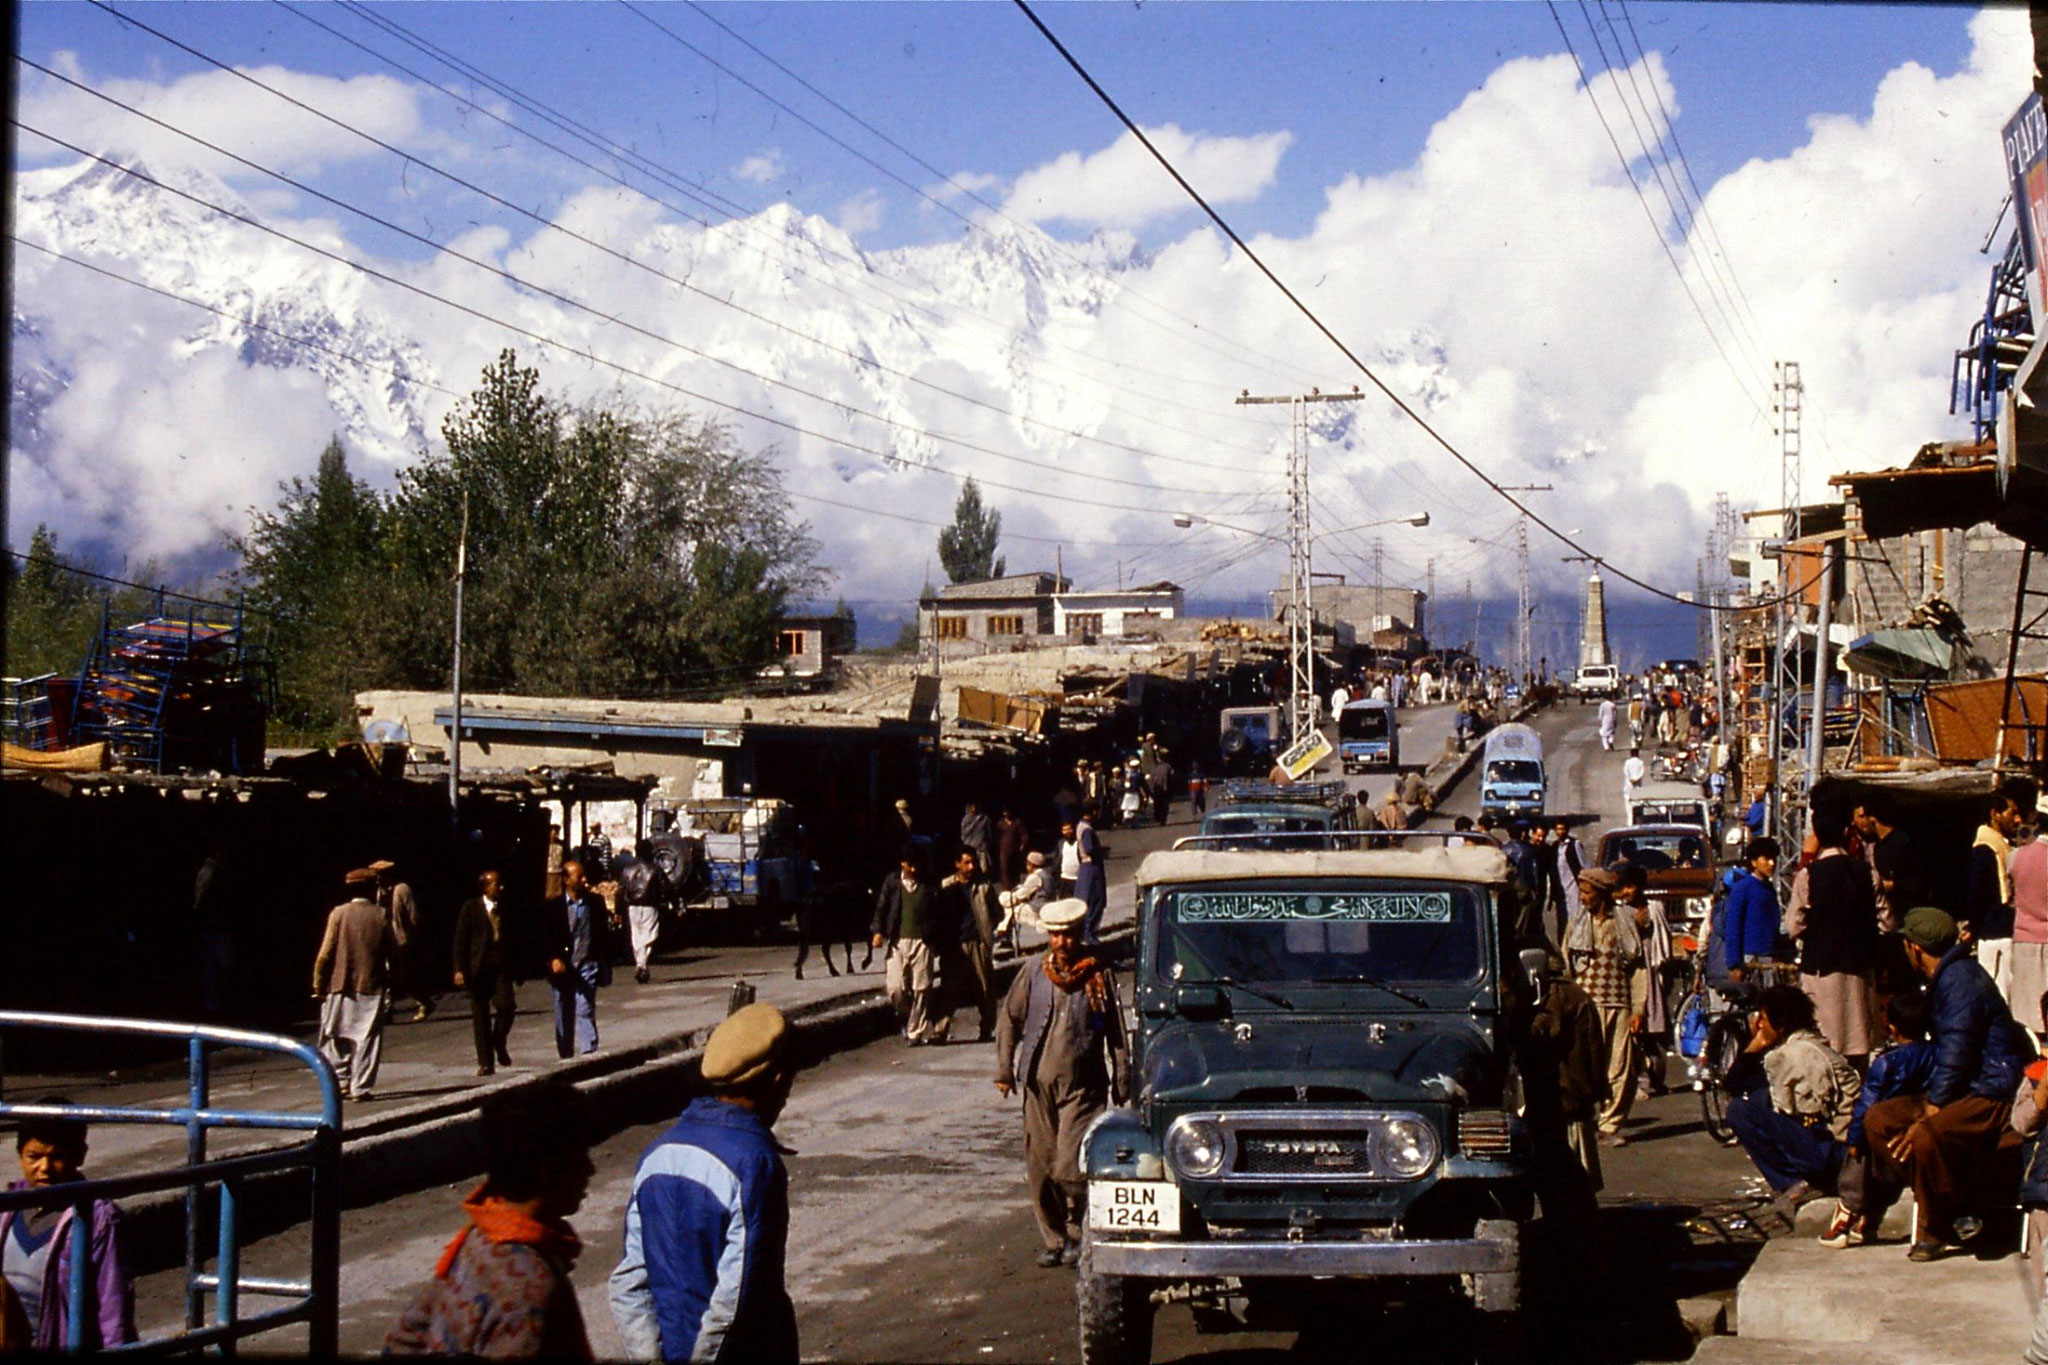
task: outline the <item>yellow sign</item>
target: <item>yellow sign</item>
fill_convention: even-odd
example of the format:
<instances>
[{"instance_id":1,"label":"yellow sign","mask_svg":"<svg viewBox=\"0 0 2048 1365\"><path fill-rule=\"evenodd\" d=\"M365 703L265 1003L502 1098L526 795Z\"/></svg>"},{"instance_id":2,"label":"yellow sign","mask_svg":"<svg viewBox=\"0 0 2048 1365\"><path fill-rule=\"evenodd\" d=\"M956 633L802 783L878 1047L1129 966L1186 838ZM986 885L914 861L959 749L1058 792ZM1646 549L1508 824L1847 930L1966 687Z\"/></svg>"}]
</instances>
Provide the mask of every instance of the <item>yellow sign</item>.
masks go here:
<instances>
[{"instance_id":1,"label":"yellow sign","mask_svg":"<svg viewBox=\"0 0 2048 1365\"><path fill-rule=\"evenodd\" d=\"M1333 745L1320 730L1311 729L1286 750L1278 759L1278 764L1291 780L1299 780L1312 771L1333 752Z\"/></svg>"}]
</instances>

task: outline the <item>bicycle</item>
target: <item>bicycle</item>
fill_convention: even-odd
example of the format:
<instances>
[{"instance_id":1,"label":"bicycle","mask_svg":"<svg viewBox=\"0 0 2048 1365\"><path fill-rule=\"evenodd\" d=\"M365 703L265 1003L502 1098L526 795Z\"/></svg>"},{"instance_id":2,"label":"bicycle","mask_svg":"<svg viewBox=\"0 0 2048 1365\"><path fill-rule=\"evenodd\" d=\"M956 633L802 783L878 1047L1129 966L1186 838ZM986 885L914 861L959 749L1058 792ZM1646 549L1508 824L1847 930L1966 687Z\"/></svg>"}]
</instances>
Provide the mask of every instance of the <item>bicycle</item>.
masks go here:
<instances>
[{"instance_id":1,"label":"bicycle","mask_svg":"<svg viewBox=\"0 0 2048 1365\"><path fill-rule=\"evenodd\" d=\"M1693 1089L1699 1095L1703 1127L1709 1136L1725 1147L1737 1143L1726 1117L1729 1104L1736 1098L1728 1085L1751 1040L1749 1016L1757 996L1770 986L1798 984L1799 970L1796 964L1756 959L1745 962L1743 979L1709 980L1703 947L1696 956L1694 987L1680 1016L1680 1049L1688 1058L1688 1075Z\"/></svg>"}]
</instances>

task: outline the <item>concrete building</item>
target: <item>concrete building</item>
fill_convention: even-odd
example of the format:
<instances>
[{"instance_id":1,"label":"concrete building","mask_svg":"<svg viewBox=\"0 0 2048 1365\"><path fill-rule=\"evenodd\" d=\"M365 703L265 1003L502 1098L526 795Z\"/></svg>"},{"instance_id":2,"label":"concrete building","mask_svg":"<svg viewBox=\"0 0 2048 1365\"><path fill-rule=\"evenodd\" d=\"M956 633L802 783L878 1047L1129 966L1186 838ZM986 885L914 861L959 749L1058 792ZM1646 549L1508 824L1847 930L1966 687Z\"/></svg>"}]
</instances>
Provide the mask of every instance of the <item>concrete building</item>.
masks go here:
<instances>
[{"instance_id":1,"label":"concrete building","mask_svg":"<svg viewBox=\"0 0 2048 1365\"><path fill-rule=\"evenodd\" d=\"M975 653L1007 648L1034 638L1056 635L1054 596L1070 589L1070 582L1050 573L1039 572L951 584L919 600L919 634L928 649L934 638L944 654Z\"/></svg>"},{"instance_id":2,"label":"concrete building","mask_svg":"<svg viewBox=\"0 0 2048 1365\"><path fill-rule=\"evenodd\" d=\"M1596 571L1589 578L1586 585L1586 598L1580 650L1580 666L1611 665L1613 661L1609 643L1604 602L1604 582Z\"/></svg>"},{"instance_id":3,"label":"concrete building","mask_svg":"<svg viewBox=\"0 0 2048 1365\"><path fill-rule=\"evenodd\" d=\"M1071 639L1092 640L1114 640L1136 635L1154 636L1165 622L1179 619L1185 612L1183 590L1172 582L1161 582L1124 589L1056 593L1053 604L1054 617L1053 634Z\"/></svg>"},{"instance_id":4,"label":"concrete building","mask_svg":"<svg viewBox=\"0 0 2048 1365\"><path fill-rule=\"evenodd\" d=\"M1360 641L1372 639L1382 631L1393 630L1420 636L1427 636L1426 608L1428 595L1422 590L1388 584L1383 585L1317 582L1313 590L1313 606L1316 623L1348 627ZM1282 620L1290 599L1290 591L1284 587L1272 590L1269 595L1273 619Z\"/></svg>"},{"instance_id":5,"label":"concrete building","mask_svg":"<svg viewBox=\"0 0 2048 1365\"><path fill-rule=\"evenodd\" d=\"M815 677L830 671L842 655L852 651L854 623L850 618L832 615L796 615L783 617L779 630L780 662L764 670L764 674L794 677Z\"/></svg>"}]
</instances>

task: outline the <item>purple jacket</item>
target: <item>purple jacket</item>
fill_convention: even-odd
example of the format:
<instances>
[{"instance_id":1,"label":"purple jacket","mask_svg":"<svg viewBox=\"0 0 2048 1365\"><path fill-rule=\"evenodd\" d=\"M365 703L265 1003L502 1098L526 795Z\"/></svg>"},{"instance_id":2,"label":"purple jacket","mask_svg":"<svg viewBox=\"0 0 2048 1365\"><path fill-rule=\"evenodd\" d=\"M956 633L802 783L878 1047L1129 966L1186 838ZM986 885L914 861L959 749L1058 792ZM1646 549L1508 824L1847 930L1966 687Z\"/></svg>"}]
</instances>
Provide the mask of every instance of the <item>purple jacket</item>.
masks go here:
<instances>
[{"instance_id":1,"label":"purple jacket","mask_svg":"<svg viewBox=\"0 0 2048 1365\"><path fill-rule=\"evenodd\" d=\"M120 1210L112 1201L100 1200L91 1205L89 1301L94 1305L97 1330L86 1333L86 1348L91 1349L136 1341L132 1280L128 1264ZM66 1346L68 1327L68 1280L71 1255L70 1232L76 1211L66 1206L54 1229L55 1244L47 1265L37 1322L32 1324L34 1349L40 1352L60 1351ZM0 1212L0 1237L10 1236L18 1211ZM11 1191L28 1188L25 1181L15 1181L7 1187Z\"/></svg>"}]
</instances>

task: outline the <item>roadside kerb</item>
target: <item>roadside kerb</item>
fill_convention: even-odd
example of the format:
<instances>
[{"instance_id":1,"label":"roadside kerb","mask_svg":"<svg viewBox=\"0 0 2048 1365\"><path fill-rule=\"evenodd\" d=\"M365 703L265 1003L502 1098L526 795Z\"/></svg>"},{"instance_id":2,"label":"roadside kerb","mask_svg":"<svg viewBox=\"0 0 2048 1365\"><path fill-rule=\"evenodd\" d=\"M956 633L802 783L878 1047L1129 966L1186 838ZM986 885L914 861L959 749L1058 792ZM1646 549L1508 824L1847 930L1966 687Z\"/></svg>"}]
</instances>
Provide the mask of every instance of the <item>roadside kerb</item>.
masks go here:
<instances>
[{"instance_id":1,"label":"roadside kerb","mask_svg":"<svg viewBox=\"0 0 2048 1365\"><path fill-rule=\"evenodd\" d=\"M484 1163L480 1108L484 1099L565 1077L591 1100L596 1129L591 1141L679 1112L685 1097L701 1086L698 1068L715 1021L615 1051L558 1062L535 1072L392 1110L343 1131L342 1207L357 1208L479 1174ZM889 1035L898 1025L885 992L867 986L789 1009L806 1066ZM166 1191L122 1204L131 1260L140 1272L179 1265L184 1253L184 1192ZM306 1177L303 1171L274 1173L245 1181L242 1207L245 1239L281 1231L304 1220ZM1105 932L1101 946L1114 962L1127 957L1135 942L1134 928L1127 926ZM998 989L1006 990L1021 966L1038 958L1036 951L995 964ZM237 1156L290 1144L279 1143L237 1150Z\"/></svg>"}]
</instances>

